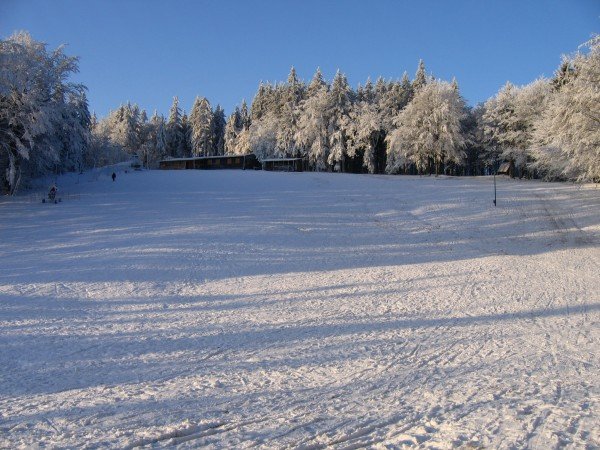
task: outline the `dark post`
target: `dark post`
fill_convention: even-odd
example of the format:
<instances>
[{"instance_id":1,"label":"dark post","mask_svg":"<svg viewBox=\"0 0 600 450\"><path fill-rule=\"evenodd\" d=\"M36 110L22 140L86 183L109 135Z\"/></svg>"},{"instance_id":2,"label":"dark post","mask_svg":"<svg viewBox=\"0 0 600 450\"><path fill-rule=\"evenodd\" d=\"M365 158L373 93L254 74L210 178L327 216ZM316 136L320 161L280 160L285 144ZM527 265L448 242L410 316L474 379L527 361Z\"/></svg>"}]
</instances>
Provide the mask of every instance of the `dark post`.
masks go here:
<instances>
[{"instance_id":1,"label":"dark post","mask_svg":"<svg viewBox=\"0 0 600 450\"><path fill-rule=\"evenodd\" d=\"M495 172L493 177L494 179L494 198L493 202L495 207L497 206L497 202L496 187L496 175Z\"/></svg>"}]
</instances>

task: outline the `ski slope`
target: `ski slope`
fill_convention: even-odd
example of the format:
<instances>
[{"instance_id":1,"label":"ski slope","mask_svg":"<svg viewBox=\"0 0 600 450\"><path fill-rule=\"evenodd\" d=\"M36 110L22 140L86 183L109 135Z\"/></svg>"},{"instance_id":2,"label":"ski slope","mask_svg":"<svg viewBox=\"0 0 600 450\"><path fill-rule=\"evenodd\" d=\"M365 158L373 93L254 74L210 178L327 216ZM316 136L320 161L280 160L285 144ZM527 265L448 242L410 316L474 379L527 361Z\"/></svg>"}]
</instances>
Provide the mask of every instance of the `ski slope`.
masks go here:
<instances>
[{"instance_id":1,"label":"ski slope","mask_svg":"<svg viewBox=\"0 0 600 450\"><path fill-rule=\"evenodd\" d=\"M239 171L119 172L115 183L109 177L110 171L58 179L63 202L57 205L34 202L29 194L0 201L0 448L238 448L349 449L360 448L599 448L600 442L600 189L592 186L498 179L498 208L492 206L492 178L448 178Z\"/></svg>"}]
</instances>

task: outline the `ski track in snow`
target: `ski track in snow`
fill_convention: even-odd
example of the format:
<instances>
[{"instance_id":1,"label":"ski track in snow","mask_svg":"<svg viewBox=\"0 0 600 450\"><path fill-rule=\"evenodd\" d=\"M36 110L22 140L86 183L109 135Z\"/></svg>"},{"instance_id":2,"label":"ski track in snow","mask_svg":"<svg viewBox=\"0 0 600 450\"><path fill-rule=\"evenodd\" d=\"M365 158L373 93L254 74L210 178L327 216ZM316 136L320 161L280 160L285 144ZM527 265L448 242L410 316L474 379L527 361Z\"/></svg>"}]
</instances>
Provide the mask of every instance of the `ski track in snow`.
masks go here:
<instances>
[{"instance_id":1,"label":"ski track in snow","mask_svg":"<svg viewBox=\"0 0 600 450\"><path fill-rule=\"evenodd\" d=\"M0 199L0 448L287 448L291 449L420 448L598 448L600 444L600 192L596 187L499 179L497 209L491 204L492 186L490 178L404 177L309 173L288 174L247 171L149 172L121 173L114 184L105 173L63 177L58 183L67 200L58 205L29 202L27 196Z\"/></svg>"}]
</instances>

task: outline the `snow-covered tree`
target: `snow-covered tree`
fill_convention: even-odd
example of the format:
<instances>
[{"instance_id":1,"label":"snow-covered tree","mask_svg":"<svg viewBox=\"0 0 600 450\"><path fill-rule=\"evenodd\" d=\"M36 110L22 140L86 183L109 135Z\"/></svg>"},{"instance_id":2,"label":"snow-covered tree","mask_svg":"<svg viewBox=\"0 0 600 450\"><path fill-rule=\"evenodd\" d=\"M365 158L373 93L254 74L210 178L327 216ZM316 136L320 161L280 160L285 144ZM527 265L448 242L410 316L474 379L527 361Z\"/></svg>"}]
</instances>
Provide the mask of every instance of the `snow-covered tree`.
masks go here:
<instances>
[{"instance_id":1,"label":"snow-covered tree","mask_svg":"<svg viewBox=\"0 0 600 450\"><path fill-rule=\"evenodd\" d=\"M418 68L415 74L415 77L412 83L412 88L415 93L422 88L427 84L427 77L423 60L421 59L418 64Z\"/></svg>"},{"instance_id":2,"label":"snow-covered tree","mask_svg":"<svg viewBox=\"0 0 600 450\"><path fill-rule=\"evenodd\" d=\"M213 112L209 102L205 97L200 98L198 96L195 101L190 115L190 119L192 132L192 147L194 156L208 156L213 154L214 136L214 129Z\"/></svg>"},{"instance_id":3,"label":"snow-covered tree","mask_svg":"<svg viewBox=\"0 0 600 450\"><path fill-rule=\"evenodd\" d=\"M409 79L408 75L405 71L400 82L392 82L385 92L378 96L376 100L379 104L380 118L383 130L388 134L393 128L393 119L397 116L400 111L406 107L413 97L413 88Z\"/></svg>"},{"instance_id":4,"label":"snow-covered tree","mask_svg":"<svg viewBox=\"0 0 600 450\"><path fill-rule=\"evenodd\" d=\"M0 150L0 167L6 167L5 172L0 174L0 179L11 195L16 193L24 174L28 177L36 176L51 170L77 168L87 145L89 129L89 114L84 94L85 86L67 81L71 74L78 71L77 58L65 55L62 46L52 52L48 52L45 44L35 41L27 32L19 32L0 42Z\"/></svg>"},{"instance_id":5,"label":"snow-covered tree","mask_svg":"<svg viewBox=\"0 0 600 450\"><path fill-rule=\"evenodd\" d=\"M242 102L240 109L241 122L244 129L248 130L251 124L251 119L245 99Z\"/></svg>"},{"instance_id":6,"label":"snow-covered tree","mask_svg":"<svg viewBox=\"0 0 600 450\"><path fill-rule=\"evenodd\" d=\"M297 128L297 115L300 103L304 97L305 85L298 78L294 67L292 67L285 85L277 86L279 102L274 111L279 123L277 127L277 142L275 156L281 157L294 156L298 155L298 147L295 139L295 135Z\"/></svg>"},{"instance_id":7,"label":"snow-covered tree","mask_svg":"<svg viewBox=\"0 0 600 450\"><path fill-rule=\"evenodd\" d=\"M298 79L296 71L292 65L290 72L288 76L287 83L284 88L285 91L284 100L285 103L290 103L294 105L298 105L302 100L304 95L305 87L304 83Z\"/></svg>"},{"instance_id":8,"label":"snow-covered tree","mask_svg":"<svg viewBox=\"0 0 600 450\"><path fill-rule=\"evenodd\" d=\"M242 116L241 116L239 107L236 107L233 113L229 117L226 123L224 134L224 148L225 154L236 154L236 141L239 134L243 129Z\"/></svg>"},{"instance_id":9,"label":"snow-covered tree","mask_svg":"<svg viewBox=\"0 0 600 450\"><path fill-rule=\"evenodd\" d=\"M179 105L179 101L177 96L174 96L168 119L166 126L166 143L168 155L174 157L180 157L184 156L185 145L184 142L185 138L182 126L182 111Z\"/></svg>"},{"instance_id":10,"label":"snow-covered tree","mask_svg":"<svg viewBox=\"0 0 600 450\"><path fill-rule=\"evenodd\" d=\"M192 156L192 129L189 117L183 109L181 125L183 137L183 150L182 154L184 157L188 157Z\"/></svg>"},{"instance_id":11,"label":"snow-covered tree","mask_svg":"<svg viewBox=\"0 0 600 450\"><path fill-rule=\"evenodd\" d=\"M84 162L87 167L99 167L124 161L130 157L121 145L113 139L113 131L117 123L116 118L118 111L113 111L105 118L98 120L91 133L89 146L84 159Z\"/></svg>"},{"instance_id":12,"label":"snow-covered tree","mask_svg":"<svg viewBox=\"0 0 600 450\"><path fill-rule=\"evenodd\" d=\"M283 157L295 156L297 153L297 145L295 137L295 133L297 128L297 113L296 115L297 107L292 102L288 102L283 105L281 110L277 119L278 122L276 136L276 146L274 156Z\"/></svg>"},{"instance_id":13,"label":"snow-covered tree","mask_svg":"<svg viewBox=\"0 0 600 450\"><path fill-rule=\"evenodd\" d=\"M351 124L355 127L352 134L353 140L353 145L349 152L349 156L354 156L360 148L363 150L363 165L369 173L375 173L379 171L376 150L382 144L385 137L385 133L383 127L382 116L379 109L378 104L374 98L370 102L367 97L362 101L355 104Z\"/></svg>"},{"instance_id":14,"label":"snow-covered tree","mask_svg":"<svg viewBox=\"0 0 600 450\"><path fill-rule=\"evenodd\" d=\"M327 90L328 86L324 79L320 68L317 69L310 82L307 89L307 93L308 97L310 97L319 93L324 89Z\"/></svg>"},{"instance_id":15,"label":"snow-covered tree","mask_svg":"<svg viewBox=\"0 0 600 450\"><path fill-rule=\"evenodd\" d=\"M140 110L137 104L132 105L128 103L124 110L125 115L122 123L123 129L123 147L130 153L136 153L140 144L139 138L140 130Z\"/></svg>"},{"instance_id":16,"label":"snow-covered tree","mask_svg":"<svg viewBox=\"0 0 600 450\"><path fill-rule=\"evenodd\" d=\"M152 151L153 123L148 121L146 110L142 110L140 116L139 133L138 137L140 142L140 146L137 153L144 167L149 167L149 157Z\"/></svg>"},{"instance_id":17,"label":"snow-covered tree","mask_svg":"<svg viewBox=\"0 0 600 450\"><path fill-rule=\"evenodd\" d=\"M330 89L328 93L329 98L327 111L328 119L328 129L329 147L328 164L343 170L345 159L347 155L347 146L349 138L351 134L351 121L350 114L352 107L352 98L353 94L348 84L346 77L338 70L334 78Z\"/></svg>"},{"instance_id":18,"label":"snow-covered tree","mask_svg":"<svg viewBox=\"0 0 600 450\"><path fill-rule=\"evenodd\" d=\"M397 128L387 137L388 145L388 154L387 171L393 174L408 164L414 164L420 172L428 168L431 173L434 164L436 175L440 173L445 164L449 162L458 163L462 162L464 155L463 149L465 141L461 128L461 122L465 115L465 104L459 94L450 83L434 80L417 90L413 99L409 105L398 114L395 121Z\"/></svg>"},{"instance_id":19,"label":"snow-covered tree","mask_svg":"<svg viewBox=\"0 0 600 450\"><path fill-rule=\"evenodd\" d=\"M323 170L327 168L329 152L329 99L327 87L324 83L320 89L316 89L315 79L310 84L308 97L301 103L298 115L298 125L295 137L296 141L304 150L309 160L310 165L317 170Z\"/></svg>"},{"instance_id":20,"label":"snow-covered tree","mask_svg":"<svg viewBox=\"0 0 600 450\"><path fill-rule=\"evenodd\" d=\"M526 124L520 121L516 113L518 98L518 88L508 81L500 90L496 96L487 100L484 106L485 110L483 118L484 122L484 133L489 151L490 159L506 159L511 164L510 175L514 177L513 168L523 166L526 162L527 140L525 134Z\"/></svg>"},{"instance_id":21,"label":"snow-covered tree","mask_svg":"<svg viewBox=\"0 0 600 450\"><path fill-rule=\"evenodd\" d=\"M260 120L253 121L248 133L249 146L251 150L256 156L259 161L261 161L274 155L276 151L277 141L277 132L278 120L273 113L268 113L260 117ZM242 136L246 133L242 132Z\"/></svg>"},{"instance_id":22,"label":"snow-covered tree","mask_svg":"<svg viewBox=\"0 0 600 450\"><path fill-rule=\"evenodd\" d=\"M67 101L64 106L62 120L58 127L59 135L58 135L62 142L61 163L62 168L71 171L82 171L85 164L86 152L89 150L91 122L85 90L81 89L79 93L73 92L69 93Z\"/></svg>"},{"instance_id":23,"label":"snow-covered tree","mask_svg":"<svg viewBox=\"0 0 600 450\"><path fill-rule=\"evenodd\" d=\"M485 140L483 132L483 120L484 108L482 102L473 108L467 108L465 117L462 123L463 135L465 139L465 160L462 169L459 174L471 176L489 173L494 169L493 160L488 160L486 153Z\"/></svg>"},{"instance_id":24,"label":"snow-covered tree","mask_svg":"<svg viewBox=\"0 0 600 450\"><path fill-rule=\"evenodd\" d=\"M535 140L537 144L534 155L537 160L537 168L545 171L550 176L586 181L600 181L600 36L596 36L583 46L583 51L563 60L561 82L554 84L555 88L542 115L536 125Z\"/></svg>"},{"instance_id":25,"label":"snow-covered tree","mask_svg":"<svg viewBox=\"0 0 600 450\"><path fill-rule=\"evenodd\" d=\"M551 89L551 84L545 79L540 79L524 87L517 87L507 82L496 96L488 100L484 106L485 111L483 117L483 129L489 151L489 159L507 160L510 164L512 177L514 168L522 174L531 160L530 149L533 143L534 124L546 108L547 99Z\"/></svg>"},{"instance_id":26,"label":"snow-covered tree","mask_svg":"<svg viewBox=\"0 0 600 450\"><path fill-rule=\"evenodd\" d=\"M250 120L253 122L259 120L263 115L274 111L274 100L275 88L270 84L261 82L258 90L252 102L250 110Z\"/></svg>"},{"instance_id":27,"label":"snow-covered tree","mask_svg":"<svg viewBox=\"0 0 600 450\"><path fill-rule=\"evenodd\" d=\"M246 155L252 153L252 146L251 139L252 135L250 129L243 129L239 134L236 139L235 152L236 155Z\"/></svg>"},{"instance_id":28,"label":"snow-covered tree","mask_svg":"<svg viewBox=\"0 0 600 450\"><path fill-rule=\"evenodd\" d=\"M153 143L152 149L153 153L148 161L155 162L166 157L168 149L167 148L167 130L165 118L162 115L158 116L156 111L151 121L152 125L153 133L151 142Z\"/></svg>"},{"instance_id":29,"label":"snow-covered tree","mask_svg":"<svg viewBox=\"0 0 600 450\"><path fill-rule=\"evenodd\" d=\"M226 124L225 115L224 111L218 103L213 114L213 130L214 134L213 139L213 154L218 155L225 155L225 130Z\"/></svg>"}]
</instances>

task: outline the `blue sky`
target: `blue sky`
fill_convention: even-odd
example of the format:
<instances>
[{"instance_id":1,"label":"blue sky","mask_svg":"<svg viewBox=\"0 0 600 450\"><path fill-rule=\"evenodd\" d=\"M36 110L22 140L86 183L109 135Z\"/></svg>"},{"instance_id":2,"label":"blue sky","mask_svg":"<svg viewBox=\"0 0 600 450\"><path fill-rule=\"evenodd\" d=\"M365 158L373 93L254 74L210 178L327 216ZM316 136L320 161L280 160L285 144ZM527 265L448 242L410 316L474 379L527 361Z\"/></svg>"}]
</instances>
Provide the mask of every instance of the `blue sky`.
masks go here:
<instances>
[{"instance_id":1,"label":"blue sky","mask_svg":"<svg viewBox=\"0 0 600 450\"><path fill-rule=\"evenodd\" d=\"M152 0L78 1L0 0L0 36L5 39L16 30L28 30L36 40L46 41L51 49L66 42L68 54L80 56L80 73L73 78L89 87L90 108L102 116L129 99L147 110L167 114L174 95L178 95L182 106L189 111L196 95L206 96L214 107L218 102L229 112L245 97L250 104L260 81L285 81L291 65L295 66L300 77L308 81L319 65L329 81L339 67L354 87L369 77L399 78L406 71L413 76L420 58L424 59L428 71L437 77L450 80L455 75L466 100L472 105L491 96L508 80L523 85L542 75L551 76L560 62L561 54L573 52L594 33L600 32L600 0L436 1L349 0L345 1L307 0L293 2L284 0L242 1L156 1Z\"/></svg>"}]
</instances>

